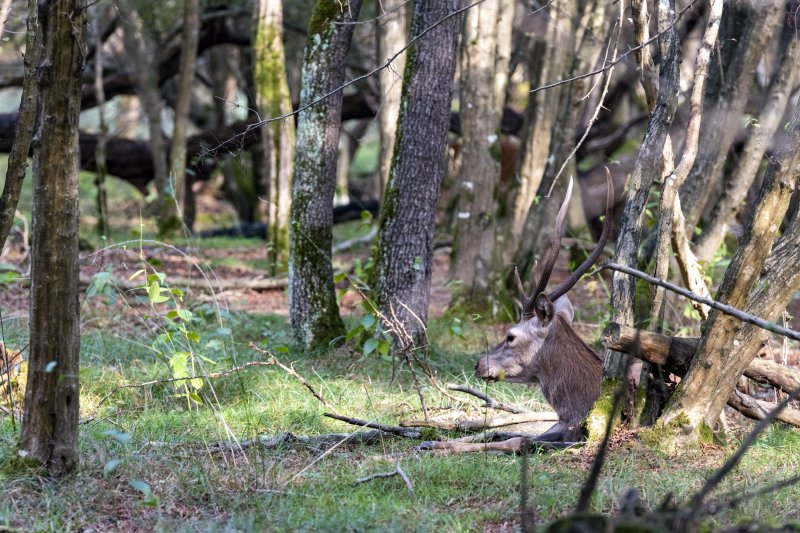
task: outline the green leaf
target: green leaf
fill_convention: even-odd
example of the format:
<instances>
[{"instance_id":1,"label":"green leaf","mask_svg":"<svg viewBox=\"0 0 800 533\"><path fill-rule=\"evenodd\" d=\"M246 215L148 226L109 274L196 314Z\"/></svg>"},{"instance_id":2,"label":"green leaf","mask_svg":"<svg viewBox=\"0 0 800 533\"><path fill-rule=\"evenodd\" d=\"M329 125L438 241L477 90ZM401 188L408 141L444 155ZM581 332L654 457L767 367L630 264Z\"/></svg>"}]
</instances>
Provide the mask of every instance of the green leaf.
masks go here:
<instances>
[{"instance_id":1,"label":"green leaf","mask_svg":"<svg viewBox=\"0 0 800 533\"><path fill-rule=\"evenodd\" d=\"M151 488L145 481L136 479L134 480L129 480L128 483L132 488L140 492L146 496L153 494Z\"/></svg>"},{"instance_id":2,"label":"green leaf","mask_svg":"<svg viewBox=\"0 0 800 533\"><path fill-rule=\"evenodd\" d=\"M106 463L103 469L103 477L106 478L122 463L122 459L112 459Z\"/></svg>"},{"instance_id":3,"label":"green leaf","mask_svg":"<svg viewBox=\"0 0 800 533\"><path fill-rule=\"evenodd\" d=\"M133 280L143 274L147 272L146 271L145 269L140 269L133 273L129 278L129 280Z\"/></svg>"},{"instance_id":4,"label":"green leaf","mask_svg":"<svg viewBox=\"0 0 800 533\"><path fill-rule=\"evenodd\" d=\"M377 318L372 314L367 314L362 318L361 323L364 329L368 331L372 330L377 322Z\"/></svg>"},{"instance_id":5,"label":"green leaf","mask_svg":"<svg viewBox=\"0 0 800 533\"><path fill-rule=\"evenodd\" d=\"M375 351L378 346L379 342L376 338L370 338L364 343L363 347L363 351L364 355L368 355L374 351Z\"/></svg>"},{"instance_id":6,"label":"green leaf","mask_svg":"<svg viewBox=\"0 0 800 533\"><path fill-rule=\"evenodd\" d=\"M334 282L337 284L346 279L347 275L347 273L345 272L341 272L334 277Z\"/></svg>"},{"instance_id":7,"label":"green leaf","mask_svg":"<svg viewBox=\"0 0 800 533\"><path fill-rule=\"evenodd\" d=\"M378 353L383 356L388 355L389 352L391 347L391 342L385 339L380 339L378 342Z\"/></svg>"},{"instance_id":8,"label":"green leaf","mask_svg":"<svg viewBox=\"0 0 800 533\"><path fill-rule=\"evenodd\" d=\"M201 378L194 378L190 380L191 387L192 386L195 390L199 390L203 385L203 379ZM197 402L200 403L202 402Z\"/></svg>"},{"instance_id":9,"label":"green leaf","mask_svg":"<svg viewBox=\"0 0 800 533\"><path fill-rule=\"evenodd\" d=\"M352 339L364 331L364 330L363 326L359 325L347 332L347 333L345 337L345 342L349 342Z\"/></svg>"},{"instance_id":10,"label":"green leaf","mask_svg":"<svg viewBox=\"0 0 800 533\"><path fill-rule=\"evenodd\" d=\"M156 272L147 276L147 282L151 284L154 283L163 283L164 280L166 276L164 273L160 273Z\"/></svg>"},{"instance_id":11,"label":"green leaf","mask_svg":"<svg viewBox=\"0 0 800 533\"><path fill-rule=\"evenodd\" d=\"M148 289L148 296L151 303L155 304L164 302L169 299L161 294L162 289L157 281L150 282Z\"/></svg>"},{"instance_id":12,"label":"green leaf","mask_svg":"<svg viewBox=\"0 0 800 533\"><path fill-rule=\"evenodd\" d=\"M102 432L103 435L112 437L113 438L122 444L126 444L130 441L131 437L129 433L121 431L114 429L110 429Z\"/></svg>"},{"instance_id":13,"label":"green leaf","mask_svg":"<svg viewBox=\"0 0 800 533\"><path fill-rule=\"evenodd\" d=\"M109 282L112 273L103 271L104 272L99 272L94 275L87 289L86 297L90 297L95 295L103 290Z\"/></svg>"},{"instance_id":14,"label":"green leaf","mask_svg":"<svg viewBox=\"0 0 800 533\"><path fill-rule=\"evenodd\" d=\"M201 397L195 392L191 392L187 395L192 401L199 405L203 404Z\"/></svg>"}]
</instances>

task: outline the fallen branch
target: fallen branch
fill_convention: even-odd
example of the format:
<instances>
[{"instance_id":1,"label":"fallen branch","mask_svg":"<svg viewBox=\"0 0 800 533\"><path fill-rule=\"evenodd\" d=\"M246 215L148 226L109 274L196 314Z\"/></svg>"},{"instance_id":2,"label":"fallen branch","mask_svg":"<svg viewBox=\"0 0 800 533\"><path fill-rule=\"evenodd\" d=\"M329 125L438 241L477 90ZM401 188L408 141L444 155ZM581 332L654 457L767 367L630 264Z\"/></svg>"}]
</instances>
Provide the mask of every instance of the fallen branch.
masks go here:
<instances>
[{"instance_id":1,"label":"fallen branch","mask_svg":"<svg viewBox=\"0 0 800 533\"><path fill-rule=\"evenodd\" d=\"M552 421L557 421L558 417L556 413L552 412L530 412L528 413L520 413L509 416L501 417L453 420L440 420L432 419L403 421L399 424L403 427L428 427L449 430L469 431L473 430L500 427L522 423Z\"/></svg>"},{"instance_id":2,"label":"fallen branch","mask_svg":"<svg viewBox=\"0 0 800 533\"><path fill-rule=\"evenodd\" d=\"M683 377L686 373L699 341L698 337L671 337L651 332L640 331L635 328L614 323L610 323L603 332L601 338L607 349L625 353L632 353L637 330L640 335L642 348L639 358L647 362L664 366L667 371ZM766 383L788 393L800 387L800 370L761 358L763 351L758 353L743 374L756 381Z\"/></svg>"},{"instance_id":3,"label":"fallen branch","mask_svg":"<svg viewBox=\"0 0 800 533\"><path fill-rule=\"evenodd\" d=\"M446 385L448 389L469 394L478 398L485 402L485 407L501 410L516 414L526 413L528 411L516 406L502 403L495 400L482 392L464 385L450 383Z\"/></svg>"},{"instance_id":4,"label":"fallen branch","mask_svg":"<svg viewBox=\"0 0 800 533\"><path fill-rule=\"evenodd\" d=\"M756 420L762 420L772 411L777 407L777 404L757 399L738 390L734 390L732 394L727 400L728 405L747 417ZM775 417L776 420L792 425L796 427L800 427L800 411L793 409L785 408L778 413Z\"/></svg>"},{"instance_id":5,"label":"fallen branch","mask_svg":"<svg viewBox=\"0 0 800 533\"><path fill-rule=\"evenodd\" d=\"M372 428L384 432L407 438L420 438L420 432L415 430L394 426L389 426L370 421L354 418L332 413L324 413L324 416L338 420L355 426Z\"/></svg>"},{"instance_id":6,"label":"fallen branch","mask_svg":"<svg viewBox=\"0 0 800 533\"><path fill-rule=\"evenodd\" d=\"M250 348L270 358L265 362L268 364L277 366L302 383L312 394L316 398L327 408L335 413L339 413L313 386L292 368L283 364L269 351L258 347L252 342L248 343Z\"/></svg>"},{"instance_id":7,"label":"fallen branch","mask_svg":"<svg viewBox=\"0 0 800 533\"><path fill-rule=\"evenodd\" d=\"M710 298L700 296L684 288L658 278L656 278L636 269L609 261L600 264L595 272L605 269L610 269L625 273L679 294L694 301L702 303L721 312L734 317L742 321L791 339L800 341L800 332L781 326L723 303L718 302Z\"/></svg>"},{"instance_id":8,"label":"fallen branch","mask_svg":"<svg viewBox=\"0 0 800 533\"><path fill-rule=\"evenodd\" d=\"M397 462L394 471L374 474L362 478L358 478L353 485L355 486L377 479L383 479L393 477L399 475L405 483L410 495L415 498L415 494L410 480L406 474L401 468L399 462Z\"/></svg>"},{"instance_id":9,"label":"fallen branch","mask_svg":"<svg viewBox=\"0 0 800 533\"><path fill-rule=\"evenodd\" d=\"M205 289L209 291L248 290L263 291L285 289L288 285L288 278L258 279L215 279L211 281L205 279L174 276L169 276L169 286L196 289ZM112 284L119 289L128 290L146 289L142 282L123 279L119 279L115 277ZM94 277L81 273L79 283L82 288L88 287L93 281Z\"/></svg>"}]
</instances>

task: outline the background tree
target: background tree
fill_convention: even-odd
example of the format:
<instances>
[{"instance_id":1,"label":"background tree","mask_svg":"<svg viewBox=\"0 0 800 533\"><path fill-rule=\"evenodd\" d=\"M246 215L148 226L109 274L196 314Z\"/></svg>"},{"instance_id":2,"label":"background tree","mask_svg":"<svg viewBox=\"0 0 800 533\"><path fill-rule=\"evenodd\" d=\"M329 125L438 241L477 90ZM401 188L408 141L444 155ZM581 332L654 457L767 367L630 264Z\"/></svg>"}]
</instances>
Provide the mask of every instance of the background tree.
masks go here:
<instances>
[{"instance_id":1,"label":"background tree","mask_svg":"<svg viewBox=\"0 0 800 533\"><path fill-rule=\"evenodd\" d=\"M361 4L360 0L351 0L341 5L324 0L317 0L308 28L308 39L304 56L302 83L296 142L303 149L296 151L290 217L289 287L290 318L295 337L306 347L325 346L328 342L344 333L344 326L340 317L334 290L333 273L330 255L332 243L332 208L336 177L336 166L342 102L342 93L339 89L344 80L344 63ZM321 102L313 103L325 96Z\"/></svg>"},{"instance_id":2,"label":"background tree","mask_svg":"<svg viewBox=\"0 0 800 533\"><path fill-rule=\"evenodd\" d=\"M78 275L78 124L85 50L86 2L82 0L52 0L37 3L42 46L37 79L40 97L40 113L34 150L33 173L34 197L32 232L33 245L31 271L30 342L24 419L20 446L25 456L42 463L53 476L71 472L78 464L79 373L80 326Z\"/></svg>"},{"instance_id":3,"label":"background tree","mask_svg":"<svg viewBox=\"0 0 800 533\"><path fill-rule=\"evenodd\" d=\"M405 71L397 138L389 180L381 208L380 225L375 261L374 296L383 313L388 317L396 317L413 343L418 344L424 338L431 279L432 259L435 225L435 209L445 168L445 150L450 117L449 112L461 17L455 14L464 3L460 0L444 0L440 2L416 2L413 15L410 42L426 31L425 38L415 41L410 47Z\"/></svg>"},{"instance_id":4,"label":"background tree","mask_svg":"<svg viewBox=\"0 0 800 533\"><path fill-rule=\"evenodd\" d=\"M495 191L500 179L500 133L502 113L505 100L511 44L514 3L508 0L479 4L466 12L461 48L460 120L463 139L461 147L461 165L458 182L457 228L452 260L454 276L459 283L455 299L468 307L482 310L487 309L491 296L491 285L496 272L495 249L497 214Z\"/></svg>"},{"instance_id":5,"label":"background tree","mask_svg":"<svg viewBox=\"0 0 800 533\"><path fill-rule=\"evenodd\" d=\"M289 247L289 218L291 199L291 179L295 154L295 129L293 119L268 122L261 128L262 142L266 157L266 169L268 176L267 190L268 234L268 263L273 275L277 272L279 263L286 263ZM254 80L257 97L257 107L261 116L267 118L286 115L292 111L291 97L289 93L282 36L282 6L280 0L258 0L255 4L255 26L253 46L253 58Z\"/></svg>"}]
</instances>

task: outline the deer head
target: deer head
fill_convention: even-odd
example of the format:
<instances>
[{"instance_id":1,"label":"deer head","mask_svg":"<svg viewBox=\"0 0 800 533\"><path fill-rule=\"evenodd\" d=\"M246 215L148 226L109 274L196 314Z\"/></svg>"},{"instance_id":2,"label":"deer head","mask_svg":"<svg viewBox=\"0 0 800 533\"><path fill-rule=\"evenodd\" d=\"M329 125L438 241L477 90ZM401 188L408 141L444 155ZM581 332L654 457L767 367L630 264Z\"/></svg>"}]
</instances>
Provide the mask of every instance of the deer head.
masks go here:
<instances>
[{"instance_id":1,"label":"deer head","mask_svg":"<svg viewBox=\"0 0 800 533\"><path fill-rule=\"evenodd\" d=\"M608 191L604 225L600 238L589 256L566 280L549 292L545 292L549 278L558 255L573 184L570 179L565 198L556 217L554 236L543 262L541 274L532 293L526 294L516 268L515 278L522 305L522 317L520 322L508 330L503 341L481 358L476 367L476 376L488 380L502 380L526 384L539 383L547 400L560 413L554 397L562 393L561 388L581 387L576 381L595 381L599 394L600 358L583 343L572 328L573 308L566 294L592 266L601 254L610 233L611 217L614 195L610 174L607 170Z\"/></svg>"}]
</instances>

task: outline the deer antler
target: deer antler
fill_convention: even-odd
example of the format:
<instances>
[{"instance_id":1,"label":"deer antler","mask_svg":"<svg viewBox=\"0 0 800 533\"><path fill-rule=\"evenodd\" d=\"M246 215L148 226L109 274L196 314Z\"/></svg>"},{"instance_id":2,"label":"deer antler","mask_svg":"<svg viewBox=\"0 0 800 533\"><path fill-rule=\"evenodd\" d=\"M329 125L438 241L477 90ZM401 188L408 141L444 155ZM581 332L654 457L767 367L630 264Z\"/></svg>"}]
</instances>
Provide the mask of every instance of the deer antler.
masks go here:
<instances>
[{"instance_id":1,"label":"deer antler","mask_svg":"<svg viewBox=\"0 0 800 533\"><path fill-rule=\"evenodd\" d=\"M573 184L572 178L570 178L567 189L566 195L557 215L553 238L544 260L541 274L533 292L529 296L525 291L517 270L515 266L515 280L519 293L519 297L522 304L522 311L523 319L527 320L534 316L535 312L535 301L537 296L545 289L560 249L560 242L564 227L564 223L567 211L567 207L571 196ZM534 266L533 278L536 279Z\"/></svg>"},{"instance_id":2,"label":"deer antler","mask_svg":"<svg viewBox=\"0 0 800 533\"><path fill-rule=\"evenodd\" d=\"M570 276L547 295L550 300L554 301L569 291L581 277L584 273L588 271L598 259L602 252L610 234L614 196L614 191L612 178L610 172L606 166L607 192L607 200L604 223L601 235L593 250L589 256Z\"/></svg>"}]
</instances>

